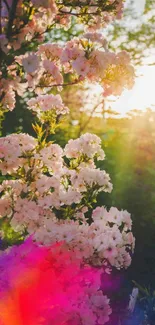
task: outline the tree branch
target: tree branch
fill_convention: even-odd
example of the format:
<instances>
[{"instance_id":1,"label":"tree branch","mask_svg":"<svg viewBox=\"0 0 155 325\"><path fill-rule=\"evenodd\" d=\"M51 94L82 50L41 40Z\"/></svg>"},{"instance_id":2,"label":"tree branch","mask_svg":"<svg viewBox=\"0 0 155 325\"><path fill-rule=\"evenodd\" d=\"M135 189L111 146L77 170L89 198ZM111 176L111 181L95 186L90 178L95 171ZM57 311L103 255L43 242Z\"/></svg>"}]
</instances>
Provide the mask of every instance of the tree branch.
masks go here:
<instances>
[{"instance_id":1,"label":"tree branch","mask_svg":"<svg viewBox=\"0 0 155 325\"><path fill-rule=\"evenodd\" d=\"M10 9L9 19L8 24L7 31L6 35L8 39L10 39L12 35L12 30L13 22L15 18L16 14L16 10L18 2L18 0L13 0L12 5Z\"/></svg>"},{"instance_id":2,"label":"tree branch","mask_svg":"<svg viewBox=\"0 0 155 325\"><path fill-rule=\"evenodd\" d=\"M3 0L3 1L5 4L8 11L9 12L10 12L10 8L6 0Z\"/></svg>"},{"instance_id":3,"label":"tree branch","mask_svg":"<svg viewBox=\"0 0 155 325\"><path fill-rule=\"evenodd\" d=\"M2 32L2 28L1 19L2 17L1 16L2 4L2 0L0 0L0 35Z\"/></svg>"}]
</instances>

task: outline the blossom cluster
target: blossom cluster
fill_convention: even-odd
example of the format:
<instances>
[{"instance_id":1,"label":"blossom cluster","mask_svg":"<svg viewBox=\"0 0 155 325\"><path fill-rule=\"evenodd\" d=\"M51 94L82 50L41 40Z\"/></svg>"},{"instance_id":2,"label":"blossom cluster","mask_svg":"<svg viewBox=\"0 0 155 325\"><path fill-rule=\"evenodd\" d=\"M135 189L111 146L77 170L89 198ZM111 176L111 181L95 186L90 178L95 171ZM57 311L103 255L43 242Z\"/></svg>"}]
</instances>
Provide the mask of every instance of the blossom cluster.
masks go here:
<instances>
[{"instance_id":1,"label":"blossom cluster","mask_svg":"<svg viewBox=\"0 0 155 325\"><path fill-rule=\"evenodd\" d=\"M44 95L40 95L35 98L28 100L28 108L34 112L35 112L39 120L43 123L47 122L48 124L52 119L54 123L60 117L69 113L69 111L68 107L65 106L60 95L59 94L55 95L51 94L50 95L46 94Z\"/></svg>"},{"instance_id":2,"label":"blossom cluster","mask_svg":"<svg viewBox=\"0 0 155 325\"><path fill-rule=\"evenodd\" d=\"M79 17L80 22L84 23L90 30L95 30L105 26L108 23L114 19L119 19L122 17L123 7L123 2L125 1L119 0L115 1L115 0L102 1L98 0L86 0L76 1L78 0L70 1L65 1L65 0L58 2L60 4L59 13L60 14L73 15L77 17Z\"/></svg>"},{"instance_id":3,"label":"blossom cluster","mask_svg":"<svg viewBox=\"0 0 155 325\"><path fill-rule=\"evenodd\" d=\"M45 214L49 208L61 208L65 205L71 205L73 210L82 208L88 204L87 191L91 189L91 199L95 198L98 192L102 190L110 192L112 188L110 181L109 175L104 171L96 168L94 159L104 159L104 153L101 147L100 140L97 136L90 134L83 135L77 140L71 141L65 146L64 151L59 145L48 142L42 147L36 139L26 134L13 134L0 139L0 169L3 175L11 174L15 179L4 181L1 186L1 191L2 195L1 202L1 210L0 214L5 218L5 209L12 206L15 213L14 223L20 224L16 219L20 219L22 224L24 224L24 220L21 214L23 204L27 212L25 221L30 219L32 224L33 218L35 224L35 217L32 212L30 213L28 206L32 208L36 216L42 214L44 210ZM75 146L79 140L79 147L76 151L76 156L74 158Z\"/></svg>"},{"instance_id":4,"label":"blossom cluster","mask_svg":"<svg viewBox=\"0 0 155 325\"><path fill-rule=\"evenodd\" d=\"M87 265L84 266L81 261L74 252L68 250L65 244L59 243L52 246L45 247L35 244L30 237L24 243L19 246L13 246L0 255L0 323L4 325L12 324L13 325L20 325L24 324L28 325L35 324L45 325L49 324L58 325L63 324L68 325L72 324L81 325L97 325L104 324L108 321L111 310L108 297L104 295L100 289L100 280L101 271Z\"/></svg>"},{"instance_id":5,"label":"blossom cluster","mask_svg":"<svg viewBox=\"0 0 155 325\"><path fill-rule=\"evenodd\" d=\"M61 0L60 1L54 0L46 0L42 1L38 0L22 1L2 0L1 9L1 25L2 33L0 39L0 43L1 49L5 52L7 52L11 49L17 50L26 42L30 42L36 39L40 42L44 40L44 34L48 31L55 25L61 25L66 27L70 27L71 17L74 16L81 22L91 29L98 29L102 26L104 26L110 21L115 18L117 19L121 18L123 7L123 1L121 0L96 1L92 0L71 1Z\"/></svg>"},{"instance_id":6,"label":"blossom cluster","mask_svg":"<svg viewBox=\"0 0 155 325\"><path fill-rule=\"evenodd\" d=\"M130 63L129 55L124 51L115 54L104 47L107 46L106 40L102 37L100 33L88 33L80 38L74 38L63 46L52 43L48 43L41 45L36 53L28 53L25 55L16 57L16 61L23 66L26 73L26 77L29 87L33 89L37 92L44 92L52 86L63 86L65 77L64 73L71 73L74 78L75 82L87 80L94 83L98 83L104 88L104 95L120 95L124 88L130 88L133 86L134 78L134 70Z\"/></svg>"},{"instance_id":7,"label":"blossom cluster","mask_svg":"<svg viewBox=\"0 0 155 325\"><path fill-rule=\"evenodd\" d=\"M111 192L112 188L109 176L104 170L96 169L95 160L103 160L105 156L104 152L101 148L101 140L95 135L87 133L83 135L78 139L69 141L63 150L59 145L52 143L47 143L44 147L40 147L36 139L26 134L13 134L0 139L0 146L1 150L0 159L0 169L3 175L11 174L15 179L3 181L0 187L1 196L0 203L0 213L1 217L9 217L11 225L15 231L22 232L26 230L28 234L33 234L36 240L46 245L64 240L70 249L78 248L83 258L93 264L102 265L106 259L109 264L118 268L130 266L131 261L131 257L129 253L133 252L134 246L134 240L131 230L131 219L129 214L125 211L119 211L115 208L111 208L108 213L105 208L96 208L92 214L92 222L90 226L86 214L92 203L96 201L97 195L100 191Z\"/></svg>"},{"instance_id":8,"label":"blossom cluster","mask_svg":"<svg viewBox=\"0 0 155 325\"><path fill-rule=\"evenodd\" d=\"M131 263L131 255L134 250L135 241L131 231L131 219L130 214L126 211L120 211L113 207L108 211L103 207L97 207L92 214L92 222L90 226L83 216L81 212L74 215L76 221L70 220L65 221L59 220L54 215L49 218L44 219L45 224L43 228L38 228L33 236L37 241L41 241L45 245L63 240L67 243L68 248L72 250L79 249L79 256L87 263L98 266L107 265L105 272L111 272L111 266L119 269L124 268L128 268Z\"/></svg>"},{"instance_id":9,"label":"blossom cluster","mask_svg":"<svg viewBox=\"0 0 155 325\"><path fill-rule=\"evenodd\" d=\"M79 1L57 1L53 0L41 1L34 0L30 1L18 1L6 0L2 1L1 14L2 21L1 24L2 33L0 36L0 49L2 56L0 78L0 96L1 102L0 107L1 111L14 110L16 94L23 97L24 91L28 89L40 95L49 94L54 86L60 91L65 84L65 78L68 73L72 75L73 84L86 80L95 83L100 83L104 90L104 96L112 94L115 95L120 95L124 88L131 88L134 80L134 71L128 56L124 51L116 54L107 50L107 42L101 33L96 32L101 26L120 16L123 6L123 0L93 1L94 0ZM45 41L46 32L61 25L64 28L69 28L72 15L81 20L79 21L87 26L86 32L82 38L75 38L65 44L45 43L40 45L37 51L35 51L37 45ZM28 46L37 40L37 42L32 53ZM9 54L11 59L6 60ZM23 50L28 47L28 51Z\"/></svg>"},{"instance_id":10,"label":"blossom cluster","mask_svg":"<svg viewBox=\"0 0 155 325\"><path fill-rule=\"evenodd\" d=\"M71 74L73 80L70 85L86 81L102 85L104 96L115 95L120 95L125 88L129 89L133 86L134 80L134 69L130 63L129 55L124 51L115 54L107 49L107 42L100 33L87 33L81 38L74 38L63 46L55 43L47 43L40 45L37 52L28 52L15 58L15 63L7 68L8 80L2 77L0 82L1 84L1 90L0 94L2 98L1 104L3 109L12 110L15 105L15 91L21 96L27 88L34 91L39 97L30 101L30 107L34 109L44 106L44 110L49 108L49 102L56 100L58 105L62 107L61 99L58 97L52 97L52 94L48 96L49 91L56 88L60 92L65 84L65 77L68 73ZM66 110L61 109L62 114L66 114Z\"/></svg>"},{"instance_id":11,"label":"blossom cluster","mask_svg":"<svg viewBox=\"0 0 155 325\"><path fill-rule=\"evenodd\" d=\"M7 68L7 79L6 77L4 78L2 74L2 72L0 72L0 110L3 111L11 111L15 108L16 100L16 94L18 94L18 96L22 97L26 90L28 85L26 82L21 82L21 77L18 75L17 74L16 65L12 65Z\"/></svg>"},{"instance_id":12,"label":"blossom cluster","mask_svg":"<svg viewBox=\"0 0 155 325\"><path fill-rule=\"evenodd\" d=\"M44 33L58 20L56 18L58 10L54 0L44 1L37 6L37 1L20 1L22 0L16 2L11 0L7 1L2 1L1 17L2 17L2 32L0 39L0 45L2 50L6 53L11 49L17 50L21 48L23 44L32 42L36 38L38 42L42 42L44 39ZM45 2L47 3L47 7L42 5ZM61 22L65 24L65 20Z\"/></svg>"}]
</instances>

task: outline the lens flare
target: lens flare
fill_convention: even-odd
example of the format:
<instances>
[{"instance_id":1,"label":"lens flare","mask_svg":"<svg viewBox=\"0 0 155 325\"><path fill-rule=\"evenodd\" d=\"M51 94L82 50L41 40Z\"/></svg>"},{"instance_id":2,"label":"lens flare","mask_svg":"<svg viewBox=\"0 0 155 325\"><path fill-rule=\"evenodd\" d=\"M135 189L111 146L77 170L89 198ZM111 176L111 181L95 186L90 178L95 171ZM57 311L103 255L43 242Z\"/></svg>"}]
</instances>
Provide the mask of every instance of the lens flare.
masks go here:
<instances>
[{"instance_id":1,"label":"lens flare","mask_svg":"<svg viewBox=\"0 0 155 325\"><path fill-rule=\"evenodd\" d=\"M89 266L82 266L82 261L77 257L76 252L68 251L64 243L59 243L49 247L40 246L33 242L31 238L19 246L15 246L4 252L0 255L0 325L55 325L75 325L86 324L96 324L96 320L100 318L100 324L104 324L108 321L111 310L107 296L104 296L100 288L100 279L101 271Z\"/></svg>"}]
</instances>

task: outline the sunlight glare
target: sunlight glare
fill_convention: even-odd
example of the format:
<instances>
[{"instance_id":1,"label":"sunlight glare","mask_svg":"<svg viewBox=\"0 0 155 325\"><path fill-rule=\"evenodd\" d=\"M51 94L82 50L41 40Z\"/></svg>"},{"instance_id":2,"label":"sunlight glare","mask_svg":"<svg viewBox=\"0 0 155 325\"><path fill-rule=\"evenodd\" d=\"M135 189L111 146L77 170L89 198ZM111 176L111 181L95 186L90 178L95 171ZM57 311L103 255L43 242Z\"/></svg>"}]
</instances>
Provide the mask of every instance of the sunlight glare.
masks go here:
<instances>
[{"instance_id":1,"label":"sunlight glare","mask_svg":"<svg viewBox=\"0 0 155 325\"><path fill-rule=\"evenodd\" d=\"M138 69L138 71L139 77L136 78L135 84L132 90L125 90L121 96L117 99L113 96L112 96L108 99L107 104L112 109L118 112L121 116L125 116L127 112L128 112L133 109L144 110L147 108L151 108L155 111L155 66L145 66Z\"/></svg>"}]
</instances>

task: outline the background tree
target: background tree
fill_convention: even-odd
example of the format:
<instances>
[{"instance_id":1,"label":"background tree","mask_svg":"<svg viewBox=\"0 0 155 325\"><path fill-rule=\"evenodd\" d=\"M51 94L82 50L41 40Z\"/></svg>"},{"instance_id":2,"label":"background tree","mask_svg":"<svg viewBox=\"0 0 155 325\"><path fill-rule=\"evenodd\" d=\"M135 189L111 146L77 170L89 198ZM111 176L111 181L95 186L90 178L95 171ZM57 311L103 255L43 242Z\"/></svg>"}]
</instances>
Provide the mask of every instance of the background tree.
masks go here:
<instances>
[{"instance_id":1,"label":"background tree","mask_svg":"<svg viewBox=\"0 0 155 325\"><path fill-rule=\"evenodd\" d=\"M151 65L155 63L154 57L155 39L155 2L152 0L146 0L145 5L144 13L139 13L135 8L134 1L131 0L127 2L126 7L124 11L124 18L120 21L115 21L112 25L108 27L107 33L110 41L110 48L114 49L116 47L122 50L126 50L131 56L134 64L138 65L146 63Z\"/></svg>"}]
</instances>

